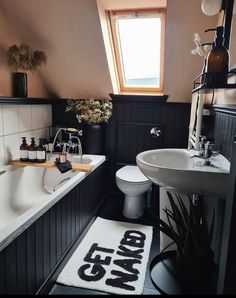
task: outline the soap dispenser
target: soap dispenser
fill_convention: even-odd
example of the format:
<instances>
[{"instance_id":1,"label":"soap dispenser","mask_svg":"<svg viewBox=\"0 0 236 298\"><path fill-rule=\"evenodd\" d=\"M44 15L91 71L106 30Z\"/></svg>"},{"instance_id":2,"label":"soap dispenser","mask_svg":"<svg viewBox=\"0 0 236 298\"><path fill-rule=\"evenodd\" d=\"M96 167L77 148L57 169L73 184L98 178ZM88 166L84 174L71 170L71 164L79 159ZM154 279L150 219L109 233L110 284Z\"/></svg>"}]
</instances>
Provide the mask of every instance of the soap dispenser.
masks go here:
<instances>
[{"instance_id":1,"label":"soap dispenser","mask_svg":"<svg viewBox=\"0 0 236 298\"><path fill-rule=\"evenodd\" d=\"M35 139L33 136L31 139L31 143L29 147L29 161L34 162L38 161L37 160L37 147L35 143Z\"/></svg>"},{"instance_id":2,"label":"soap dispenser","mask_svg":"<svg viewBox=\"0 0 236 298\"><path fill-rule=\"evenodd\" d=\"M223 43L224 39L223 35L224 31L224 27L223 26L219 26L215 29L209 29L204 32L212 31L216 31L216 36L211 50L208 54L207 56L206 69L207 76L206 77L207 84L208 86L212 86L216 88L219 87L225 87L225 84L226 86L228 81L229 61L229 54L228 50L224 47Z\"/></svg>"},{"instance_id":3,"label":"soap dispenser","mask_svg":"<svg viewBox=\"0 0 236 298\"><path fill-rule=\"evenodd\" d=\"M28 161L29 155L29 147L26 141L26 137L22 137L22 143L20 147L20 160L23 162Z\"/></svg>"},{"instance_id":4,"label":"soap dispenser","mask_svg":"<svg viewBox=\"0 0 236 298\"><path fill-rule=\"evenodd\" d=\"M46 162L46 149L43 143L43 139L39 139L39 145L37 147L37 162L42 163Z\"/></svg>"}]
</instances>

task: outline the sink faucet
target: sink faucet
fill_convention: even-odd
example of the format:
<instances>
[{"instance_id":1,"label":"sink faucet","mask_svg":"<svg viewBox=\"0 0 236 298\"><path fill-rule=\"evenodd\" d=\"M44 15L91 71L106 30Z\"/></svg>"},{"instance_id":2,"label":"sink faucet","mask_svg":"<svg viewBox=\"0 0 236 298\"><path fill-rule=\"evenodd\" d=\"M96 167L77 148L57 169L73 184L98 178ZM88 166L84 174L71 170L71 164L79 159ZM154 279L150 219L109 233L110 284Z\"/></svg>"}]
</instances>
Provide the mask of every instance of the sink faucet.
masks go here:
<instances>
[{"instance_id":1,"label":"sink faucet","mask_svg":"<svg viewBox=\"0 0 236 298\"><path fill-rule=\"evenodd\" d=\"M199 154L200 156L204 156L205 154L205 145L207 141L207 138L204 136L200 136L199 139L199 148L198 146L199 150Z\"/></svg>"},{"instance_id":2,"label":"sink faucet","mask_svg":"<svg viewBox=\"0 0 236 298\"><path fill-rule=\"evenodd\" d=\"M4 173L7 171L4 170L0 171L0 176L4 174Z\"/></svg>"},{"instance_id":3,"label":"sink faucet","mask_svg":"<svg viewBox=\"0 0 236 298\"><path fill-rule=\"evenodd\" d=\"M192 155L191 158L193 157L197 157L200 158L205 159L204 165L209 165L211 164L210 157L212 156L213 152L213 150L214 144L213 144L209 141L206 140L208 139L204 136L201 136L199 142L199 155Z\"/></svg>"}]
</instances>

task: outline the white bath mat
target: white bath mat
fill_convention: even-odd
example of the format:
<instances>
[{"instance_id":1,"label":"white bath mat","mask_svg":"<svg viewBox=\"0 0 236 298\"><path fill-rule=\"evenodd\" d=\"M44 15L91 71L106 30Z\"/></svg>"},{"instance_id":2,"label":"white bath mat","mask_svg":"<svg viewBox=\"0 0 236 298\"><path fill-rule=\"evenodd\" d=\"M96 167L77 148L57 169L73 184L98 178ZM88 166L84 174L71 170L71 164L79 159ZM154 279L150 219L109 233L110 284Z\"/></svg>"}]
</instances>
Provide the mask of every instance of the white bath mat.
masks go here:
<instances>
[{"instance_id":1,"label":"white bath mat","mask_svg":"<svg viewBox=\"0 0 236 298\"><path fill-rule=\"evenodd\" d=\"M152 238L153 230L151 226L142 225L108 220L98 217L92 225L88 232L68 262L56 281L65 285L91 289L116 294L142 294L147 266Z\"/></svg>"}]
</instances>

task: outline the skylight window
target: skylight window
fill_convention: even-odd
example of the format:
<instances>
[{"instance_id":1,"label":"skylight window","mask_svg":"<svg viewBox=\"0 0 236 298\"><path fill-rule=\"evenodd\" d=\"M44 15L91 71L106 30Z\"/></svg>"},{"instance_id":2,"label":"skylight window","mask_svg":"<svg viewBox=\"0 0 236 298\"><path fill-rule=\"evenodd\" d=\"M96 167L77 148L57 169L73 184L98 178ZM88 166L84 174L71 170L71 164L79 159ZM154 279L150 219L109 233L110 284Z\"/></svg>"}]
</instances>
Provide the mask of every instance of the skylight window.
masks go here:
<instances>
[{"instance_id":1,"label":"skylight window","mask_svg":"<svg viewBox=\"0 0 236 298\"><path fill-rule=\"evenodd\" d=\"M163 18L164 14L163 11L153 12L155 11L116 12L112 11L110 14L113 42L117 69L121 91L131 91L153 92L157 91L161 92L163 89L163 48L164 44L163 39L164 23Z\"/></svg>"}]
</instances>

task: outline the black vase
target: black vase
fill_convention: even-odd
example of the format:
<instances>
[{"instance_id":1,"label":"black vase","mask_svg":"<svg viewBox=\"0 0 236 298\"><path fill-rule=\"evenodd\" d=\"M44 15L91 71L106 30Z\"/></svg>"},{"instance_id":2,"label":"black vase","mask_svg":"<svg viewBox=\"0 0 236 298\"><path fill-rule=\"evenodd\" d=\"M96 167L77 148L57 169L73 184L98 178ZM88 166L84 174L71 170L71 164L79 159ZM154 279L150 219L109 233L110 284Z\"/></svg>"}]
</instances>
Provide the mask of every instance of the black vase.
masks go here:
<instances>
[{"instance_id":1,"label":"black vase","mask_svg":"<svg viewBox=\"0 0 236 298\"><path fill-rule=\"evenodd\" d=\"M209 251L207 255L202 258L192 258L184 257L181 252L177 248L177 255L176 262L178 278L184 289L189 292L196 293L205 293L209 288L212 281L215 263L214 265L214 254L212 250Z\"/></svg>"},{"instance_id":2,"label":"black vase","mask_svg":"<svg viewBox=\"0 0 236 298\"><path fill-rule=\"evenodd\" d=\"M15 97L20 97L25 98L28 96L27 79L27 73L19 72L17 72L12 74L12 96Z\"/></svg>"},{"instance_id":3,"label":"black vase","mask_svg":"<svg viewBox=\"0 0 236 298\"><path fill-rule=\"evenodd\" d=\"M83 133L83 142L82 147L83 145L83 153L86 154L103 154L105 153L104 142L105 136L104 138L105 129L103 124L87 124L84 126Z\"/></svg>"}]
</instances>

